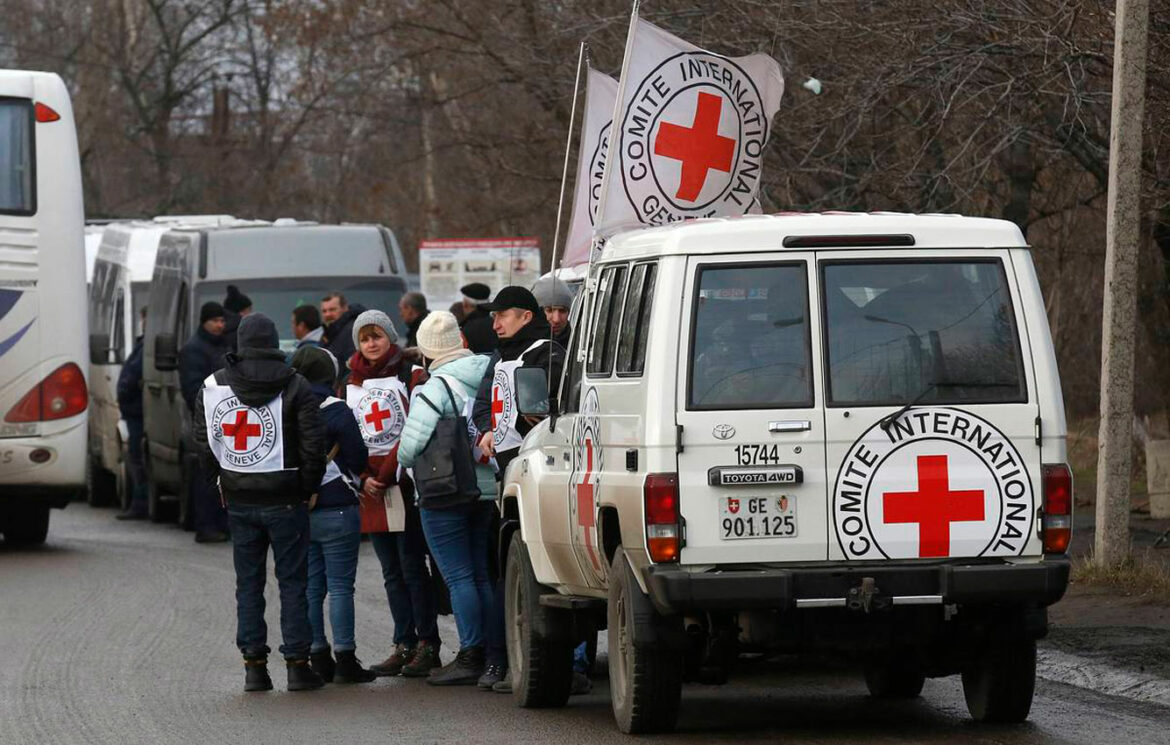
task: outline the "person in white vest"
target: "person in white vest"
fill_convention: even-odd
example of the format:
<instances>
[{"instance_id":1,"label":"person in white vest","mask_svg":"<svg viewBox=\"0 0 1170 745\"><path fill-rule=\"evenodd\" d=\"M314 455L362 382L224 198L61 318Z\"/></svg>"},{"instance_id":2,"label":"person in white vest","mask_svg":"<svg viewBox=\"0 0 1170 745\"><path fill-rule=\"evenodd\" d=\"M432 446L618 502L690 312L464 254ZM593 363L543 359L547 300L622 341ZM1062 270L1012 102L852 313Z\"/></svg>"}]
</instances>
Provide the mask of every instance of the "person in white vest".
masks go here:
<instances>
[{"instance_id":1,"label":"person in white vest","mask_svg":"<svg viewBox=\"0 0 1170 745\"><path fill-rule=\"evenodd\" d=\"M267 551L272 547L281 603L281 653L287 662L289 691L320 688L324 682L308 665L312 639L306 597L309 538L309 499L318 491L325 471L325 438L317 397L312 394L309 383L286 364L274 323L259 312L242 318L238 331L238 351L226 355L226 367L208 376L195 400L193 431L203 471L210 482L216 483L228 509L236 576L237 642L246 666L245 691L271 690L272 683L267 670L267 630L264 618Z\"/></svg>"},{"instance_id":2,"label":"person in white vest","mask_svg":"<svg viewBox=\"0 0 1170 745\"><path fill-rule=\"evenodd\" d=\"M555 406L555 390L559 382L565 356L564 348L550 339L551 328L539 304L530 290L520 286L509 286L500 290L494 301L484 307L493 316L493 325L500 342L477 394L473 412L474 424L482 434L478 444L483 453L496 459L498 466L498 477L502 478L509 463L515 458L524 437L538 421L519 416L514 373L520 367L535 367L551 371L553 384L550 392L550 403ZM495 587L492 619L488 623L489 641L503 632L503 586L498 545L499 520L497 511L488 543L495 548L492 556ZM508 679L495 682L491 690L503 693L512 692Z\"/></svg>"}]
</instances>

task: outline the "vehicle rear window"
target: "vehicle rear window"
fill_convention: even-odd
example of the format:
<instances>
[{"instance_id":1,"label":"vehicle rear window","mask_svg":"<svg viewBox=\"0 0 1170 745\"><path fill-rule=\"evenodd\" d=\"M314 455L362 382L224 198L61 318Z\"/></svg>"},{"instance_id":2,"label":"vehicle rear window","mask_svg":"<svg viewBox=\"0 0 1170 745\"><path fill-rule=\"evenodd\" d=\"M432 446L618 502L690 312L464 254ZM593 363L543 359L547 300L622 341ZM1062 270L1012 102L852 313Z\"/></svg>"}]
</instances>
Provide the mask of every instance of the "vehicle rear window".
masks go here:
<instances>
[{"instance_id":1,"label":"vehicle rear window","mask_svg":"<svg viewBox=\"0 0 1170 745\"><path fill-rule=\"evenodd\" d=\"M0 99L0 213L23 215L35 213L35 192L33 150L32 111L31 102L21 99Z\"/></svg>"},{"instance_id":2,"label":"vehicle rear window","mask_svg":"<svg viewBox=\"0 0 1170 745\"><path fill-rule=\"evenodd\" d=\"M830 405L899 405L914 401L937 404L1018 402L1026 400L1015 318L1003 266L997 259L940 261L835 262L823 264L823 293Z\"/></svg>"},{"instance_id":3,"label":"vehicle rear window","mask_svg":"<svg viewBox=\"0 0 1170 745\"><path fill-rule=\"evenodd\" d=\"M699 268L693 311L688 403L690 409L808 408L813 402L806 265L802 263L708 266Z\"/></svg>"}]
</instances>

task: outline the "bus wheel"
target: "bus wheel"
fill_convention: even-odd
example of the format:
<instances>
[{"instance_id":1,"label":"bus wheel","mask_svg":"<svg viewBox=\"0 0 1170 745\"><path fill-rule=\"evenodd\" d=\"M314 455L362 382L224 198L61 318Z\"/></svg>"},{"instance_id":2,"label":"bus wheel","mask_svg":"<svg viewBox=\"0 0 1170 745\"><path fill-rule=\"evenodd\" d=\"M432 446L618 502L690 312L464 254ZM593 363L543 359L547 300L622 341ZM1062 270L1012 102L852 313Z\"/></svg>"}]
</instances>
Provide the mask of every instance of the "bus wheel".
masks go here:
<instances>
[{"instance_id":1,"label":"bus wheel","mask_svg":"<svg viewBox=\"0 0 1170 745\"><path fill-rule=\"evenodd\" d=\"M46 541L50 518L50 510L49 506L33 505L16 505L9 508L5 515L5 519L2 525L2 531L8 543L14 545L29 545L42 544Z\"/></svg>"},{"instance_id":2,"label":"bus wheel","mask_svg":"<svg viewBox=\"0 0 1170 745\"><path fill-rule=\"evenodd\" d=\"M612 560L607 613L611 702L616 722L621 732L635 734L672 731L675 727L680 705L683 670L683 655L637 637L635 618L644 619L647 613L657 617L630 570L622 548L618 547Z\"/></svg>"},{"instance_id":3,"label":"bus wheel","mask_svg":"<svg viewBox=\"0 0 1170 745\"><path fill-rule=\"evenodd\" d=\"M552 617L553 610L540 604L540 594L552 591L536 582L528 552L519 535L515 534L510 542L507 558L505 581L505 618L510 672L514 698L521 708L548 708L564 706L569 697L571 687L573 646L568 640L546 638L537 629L555 629L558 619Z\"/></svg>"},{"instance_id":4,"label":"bus wheel","mask_svg":"<svg viewBox=\"0 0 1170 745\"><path fill-rule=\"evenodd\" d=\"M86 474L87 490L86 496L88 504L93 507L104 507L113 503L116 489L115 479L113 475L89 458L87 462Z\"/></svg>"}]
</instances>

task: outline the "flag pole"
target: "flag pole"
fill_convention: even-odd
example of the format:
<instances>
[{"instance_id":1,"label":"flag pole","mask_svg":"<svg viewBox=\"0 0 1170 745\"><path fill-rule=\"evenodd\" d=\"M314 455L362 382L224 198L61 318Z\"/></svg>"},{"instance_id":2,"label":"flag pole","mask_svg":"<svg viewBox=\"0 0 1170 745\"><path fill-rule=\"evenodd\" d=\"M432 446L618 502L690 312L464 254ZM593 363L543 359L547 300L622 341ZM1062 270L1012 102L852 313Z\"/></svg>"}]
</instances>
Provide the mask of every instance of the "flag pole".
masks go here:
<instances>
[{"instance_id":1,"label":"flag pole","mask_svg":"<svg viewBox=\"0 0 1170 745\"><path fill-rule=\"evenodd\" d=\"M563 210L568 174L572 141L575 130L575 117L577 108L580 85L581 72L585 62L587 45L583 40L579 47L579 56L577 66L571 112L565 151L557 214L551 265L554 281L556 277L558 252L560 238Z\"/></svg>"},{"instance_id":2,"label":"flag pole","mask_svg":"<svg viewBox=\"0 0 1170 745\"><path fill-rule=\"evenodd\" d=\"M589 262L590 268L598 239L597 226L604 220L611 175L615 163L621 160L621 138L620 134L621 118L628 78L628 71L639 12L640 0L633 0L631 15L613 115L609 138L608 154L603 172L599 196L599 210L595 226L593 242L590 249Z\"/></svg>"}]
</instances>

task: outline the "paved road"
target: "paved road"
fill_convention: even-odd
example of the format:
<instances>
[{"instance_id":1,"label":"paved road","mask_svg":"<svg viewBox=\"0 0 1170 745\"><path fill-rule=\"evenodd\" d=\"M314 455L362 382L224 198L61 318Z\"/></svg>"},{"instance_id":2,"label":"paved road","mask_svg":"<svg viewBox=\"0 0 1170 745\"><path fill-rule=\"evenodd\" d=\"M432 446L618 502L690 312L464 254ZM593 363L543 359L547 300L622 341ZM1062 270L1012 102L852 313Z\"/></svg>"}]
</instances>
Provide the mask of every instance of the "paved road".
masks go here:
<instances>
[{"instance_id":1,"label":"paved road","mask_svg":"<svg viewBox=\"0 0 1170 745\"><path fill-rule=\"evenodd\" d=\"M368 686L330 686L319 692L291 694L283 690L283 670L274 670L277 692L243 695L242 668L234 647L233 579L229 545L200 546L174 527L117 523L110 512L76 504L54 515L48 546L35 550L0 549L0 744L275 743L499 742L631 743L613 727L604 681L588 697L574 698L564 710L528 712L515 708L510 697L468 689L438 690L409 679L384 679ZM754 669L727 686L685 688L679 732L663 742L784 742L1170 743L1170 709L1092 694L1073 688L1041 682L1029 724L1015 727L980 727L968 720L957 679L928 680L922 700L901 704L870 702L857 673L817 670L808 664ZM386 653L391 626L372 549L363 545L357 594L359 654L369 661ZM449 660L455 641L453 623L445 617L442 630ZM276 630L275 600L270 592L269 627Z\"/></svg>"}]
</instances>

